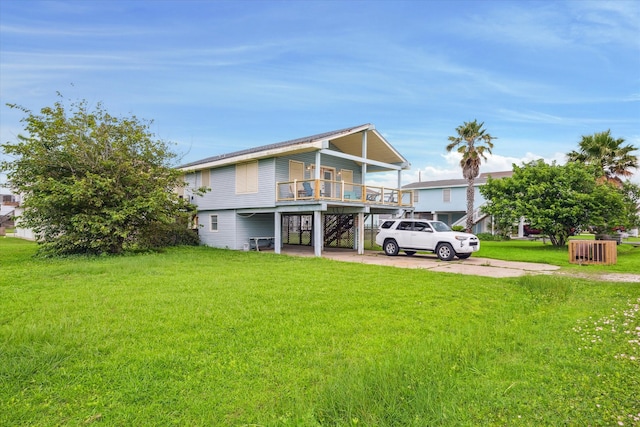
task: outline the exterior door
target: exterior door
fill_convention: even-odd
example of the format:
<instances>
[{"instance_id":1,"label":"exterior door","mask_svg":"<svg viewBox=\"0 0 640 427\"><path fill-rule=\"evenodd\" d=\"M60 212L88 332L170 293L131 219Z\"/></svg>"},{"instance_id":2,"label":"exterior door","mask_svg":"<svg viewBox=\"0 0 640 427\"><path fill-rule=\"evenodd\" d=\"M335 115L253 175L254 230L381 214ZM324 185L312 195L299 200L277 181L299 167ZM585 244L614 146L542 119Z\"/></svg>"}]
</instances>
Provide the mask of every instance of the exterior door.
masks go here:
<instances>
[{"instance_id":1,"label":"exterior door","mask_svg":"<svg viewBox=\"0 0 640 427\"><path fill-rule=\"evenodd\" d=\"M418 248L434 249L435 245L436 238L435 233L429 223L423 222L418 222L413 223L413 230L411 234L411 246Z\"/></svg>"},{"instance_id":2,"label":"exterior door","mask_svg":"<svg viewBox=\"0 0 640 427\"><path fill-rule=\"evenodd\" d=\"M399 247L412 247L412 241L413 239L412 234L414 234L412 227L413 223L410 221L401 221L397 226L393 235L397 242Z\"/></svg>"}]
</instances>

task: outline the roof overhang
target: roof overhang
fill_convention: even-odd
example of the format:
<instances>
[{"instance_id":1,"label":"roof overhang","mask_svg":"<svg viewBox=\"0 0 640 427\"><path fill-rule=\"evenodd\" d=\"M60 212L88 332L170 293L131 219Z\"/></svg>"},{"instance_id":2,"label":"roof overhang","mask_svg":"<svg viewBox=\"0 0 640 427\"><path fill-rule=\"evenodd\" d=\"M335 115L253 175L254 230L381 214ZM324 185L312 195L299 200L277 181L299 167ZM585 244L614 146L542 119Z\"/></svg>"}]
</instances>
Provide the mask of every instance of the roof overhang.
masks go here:
<instances>
[{"instance_id":1,"label":"roof overhang","mask_svg":"<svg viewBox=\"0 0 640 427\"><path fill-rule=\"evenodd\" d=\"M367 171L375 171L408 169L411 164L396 150L387 141L371 124L359 126L298 139L236 152L209 158L183 165L177 168L183 171L188 172L257 160L307 152L321 151L326 154L340 156L351 159L360 164L366 163L372 166Z\"/></svg>"}]
</instances>

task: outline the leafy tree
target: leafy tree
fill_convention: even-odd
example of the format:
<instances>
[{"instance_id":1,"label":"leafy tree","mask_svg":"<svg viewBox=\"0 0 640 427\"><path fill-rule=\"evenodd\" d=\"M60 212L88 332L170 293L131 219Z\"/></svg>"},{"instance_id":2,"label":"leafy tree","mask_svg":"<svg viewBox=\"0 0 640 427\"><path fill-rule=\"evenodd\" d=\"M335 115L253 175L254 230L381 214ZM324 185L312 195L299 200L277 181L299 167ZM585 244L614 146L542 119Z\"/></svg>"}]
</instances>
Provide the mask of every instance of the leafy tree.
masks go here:
<instances>
[{"instance_id":1,"label":"leafy tree","mask_svg":"<svg viewBox=\"0 0 640 427\"><path fill-rule=\"evenodd\" d=\"M632 154L637 148L632 145L623 145L625 141L623 138L614 139L611 135L610 130L602 132L598 132L592 135L583 136L579 144L579 150L568 153L567 157L569 161L576 161L588 164L597 165L602 171L606 179L614 183L619 186L623 186L620 177L629 177L634 174L629 170L638 168L638 157Z\"/></svg>"},{"instance_id":2,"label":"leafy tree","mask_svg":"<svg viewBox=\"0 0 640 427\"><path fill-rule=\"evenodd\" d=\"M135 116L121 119L108 114L100 104L91 112L86 101L72 103L68 112L61 100L52 106L42 108L39 114L14 104L8 105L25 113L24 122L26 135L17 135L17 141L4 143L1 147L11 160L0 163L0 170L5 170L12 188L23 195L24 215L20 218L23 226L33 229L40 245L41 253L54 255L69 254L117 254L142 242L154 240L149 235L162 225L174 223L187 206L173 189L181 185L179 172L169 164L176 158L167 143L155 139L149 128L151 122L138 120Z\"/></svg>"},{"instance_id":3,"label":"leafy tree","mask_svg":"<svg viewBox=\"0 0 640 427\"><path fill-rule=\"evenodd\" d=\"M622 185L621 192L625 198L627 218L627 225L631 228L640 226L640 215L638 214L640 211L640 186L632 183L627 180Z\"/></svg>"},{"instance_id":4,"label":"leafy tree","mask_svg":"<svg viewBox=\"0 0 640 427\"><path fill-rule=\"evenodd\" d=\"M514 165L512 178L490 179L479 191L488 200L484 211L496 217L499 223L516 223L520 217L526 217L533 228L539 229L548 236L554 246L564 246L568 238L576 230L594 226L605 228L629 224L630 218L637 217L637 212L631 212L630 201L615 185L597 179L597 166L573 162L564 165L546 164L542 159L519 166Z\"/></svg>"},{"instance_id":5,"label":"leafy tree","mask_svg":"<svg viewBox=\"0 0 640 427\"><path fill-rule=\"evenodd\" d=\"M446 147L447 152L451 152L458 145L457 152L463 156L460 162L464 178L467 180L467 209L466 228L467 232L471 232L473 227L474 195L474 186L475 178L479 177L479 172L482 159L486 159L485 151L490 154L493 147L492 140L496 138L487 133L485 129L482 129L484 123L479 123L475 120L471 122L464 122L464 124L456 128L457 136L451 136L447 139L451 142ZM483 142L487 145L478 145Z\"/></svg>"}]
</instances>

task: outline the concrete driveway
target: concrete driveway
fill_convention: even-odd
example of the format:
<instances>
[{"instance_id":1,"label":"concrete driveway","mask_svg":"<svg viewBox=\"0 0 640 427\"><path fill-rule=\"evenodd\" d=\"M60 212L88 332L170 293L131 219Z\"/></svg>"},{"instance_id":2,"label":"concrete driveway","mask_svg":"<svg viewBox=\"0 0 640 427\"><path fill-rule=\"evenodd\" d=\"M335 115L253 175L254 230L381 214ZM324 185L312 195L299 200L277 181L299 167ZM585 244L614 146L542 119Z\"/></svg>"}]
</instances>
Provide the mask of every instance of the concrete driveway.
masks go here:
<instances>
[{"instance_id":1,"label":"concrete driveway","mask_svg":"<svg viewBox=\"0 0 640 427\"><path fill-rule=\"evenodd\" d=\"M322 257L339 261L390 266L401 268L410 268L423 269L432 271L501 278L522 276L529 274L550 274L560 269L560 267L547 264L505 261L483 258L472 256L465 260L454 259L453 261L445 262L439 260L434 254L416 254L410 257L403 254L396 256L386 256L382 251L366 251L364 255L358 255L355 251L346 249L325 249ZM298 256L313 256L312 248L304 247L287 246L282 252L284 254Z\"/></svg>"}]
</instances>

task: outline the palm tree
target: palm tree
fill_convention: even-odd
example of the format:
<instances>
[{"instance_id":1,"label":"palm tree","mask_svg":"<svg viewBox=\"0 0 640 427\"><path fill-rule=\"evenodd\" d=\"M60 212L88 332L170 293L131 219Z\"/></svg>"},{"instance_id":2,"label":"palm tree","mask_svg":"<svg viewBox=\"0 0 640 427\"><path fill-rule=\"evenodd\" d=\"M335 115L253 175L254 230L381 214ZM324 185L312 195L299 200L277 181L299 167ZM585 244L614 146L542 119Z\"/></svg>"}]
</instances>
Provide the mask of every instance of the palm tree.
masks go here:
<instances>
[{"instance_id":1,"label":"palm tree","mask_svg":"<svg viewBox=\"0 0 640 427\"><path fill-rule=\"evenodd\" d=\"M457 136L450 136L448 139L451 143L447 145L446 149L449 153L457 146L459 146L457 150L462 156L460 163L464 178L468 181L467 192L467 208L466 231L471 233L473 225L474 197L474 183L475 179L479 174L480 165L483 159L487 159L485 152L491 154L491 150L493 146L492 140L496 138L487 133L483 128L484 122L480 123L475 120L471 122L464 122L464 124L456 128ZM476 145L480 142L484 142L487 145Z\"/></svg>"},{"instance_id":2,"label":"palm tree","mask_svg":"<svg viewBox=\"0 0 640 427\"><path fill-rule=\"evenodd\" d=\"M598 132L593 135L583 136L579 144L579 150L568 153L567 157L569 161L576 161L588 164L598 165L603 171L605 179L619 187L623 185L620 177L628 177L633 175L630 169L638 169L638 160L637 156L630 154L638 148L631 145L621 145L625 142L624 138L614 139L611 135L610 129L604 132Z\"/></svg>"}]
</instances>

